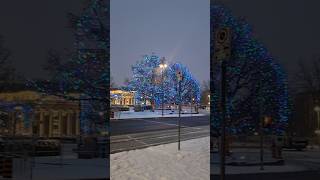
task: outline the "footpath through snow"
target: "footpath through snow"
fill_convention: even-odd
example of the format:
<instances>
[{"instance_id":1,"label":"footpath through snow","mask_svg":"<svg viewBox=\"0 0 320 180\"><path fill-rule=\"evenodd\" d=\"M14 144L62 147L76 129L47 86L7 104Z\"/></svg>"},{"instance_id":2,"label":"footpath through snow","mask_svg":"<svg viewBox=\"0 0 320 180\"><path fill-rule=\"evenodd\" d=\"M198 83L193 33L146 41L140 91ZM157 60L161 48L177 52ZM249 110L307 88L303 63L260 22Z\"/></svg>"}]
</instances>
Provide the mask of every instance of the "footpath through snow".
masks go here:
<instances>
[{"instance_id":1,"label":"footpath through snow","mask_svg":"<svg viewBox=\"0 0 320 180\"><path fill-rule=\"evenodd\" d=\"M111 170L111 179L124 180L148 180L152 179L159 180L195 180L193 179L202 180L209 180L210 168L209 145L210 137L205 137L181 142L181 150L177 151L177 143L168 144L150 147L143 149L129 151L112 154L110 158Z\"/></svg>"}]
</instances>

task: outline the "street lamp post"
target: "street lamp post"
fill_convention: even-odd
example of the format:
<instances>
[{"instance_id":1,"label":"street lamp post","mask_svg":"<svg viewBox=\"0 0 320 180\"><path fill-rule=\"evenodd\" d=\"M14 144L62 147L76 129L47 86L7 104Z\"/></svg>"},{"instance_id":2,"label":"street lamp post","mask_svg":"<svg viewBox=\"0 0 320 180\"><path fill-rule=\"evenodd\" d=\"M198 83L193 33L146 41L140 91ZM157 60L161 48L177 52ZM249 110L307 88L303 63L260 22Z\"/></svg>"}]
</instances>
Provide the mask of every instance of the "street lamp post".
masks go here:
<instances>
[{"instance_id":1,"label":"street lamp post","mask_svg":"<svg viewBox=\"0 0 320 180\"><path fill-rule=\"evenodd\" d=\"M181 131L180 126L181 126L180 122L181 124L181 118L180 120L181 116L181 99L182 101L181 96L181 80L179 80L179 113L178 128L178 150L180 150L180 137Z\"/></svg>"},{"instance_id":2,"label":"street lamp post","mask_svg":"<svg viewBox=\"0 0 320 180\"><path fill-rule=\"evenodd\" d=\"M314 110L317 114L317 129L315 131L315 135L316 133L319 137L320 139L320 108L318 105L314 107ZM320 145L320 141L319 139L319 143Z\"/></svg>"},{"instance_id":3,"label":"street lamp post","mask_svg":"<svg viewBox=\"0 0 320 180\"><path fill-rule=\"evenodd\" d=\"M162 87L162 116L164 116L164 69L167 68L167 64L165 64L165 60L164 56L161 60L161 64L159 65L161 70L161 79L162 85L161 83Z\"/></svg>"},{"instance_id":4,"label":"street lamp post","mask_svg":"<svg viewBox=\"0 0 320 180\"><path fill-rule=\"evenodd\" d=\"M155 80L156 82L155 75L155 69L153 69L152 72L152 110L150 111L154 112L155 108L155 96L154 98L155 92L155 82L156 84Z\"/></svg>"},{"instance_id":5,"label":"street lamp post","mask_svg":"<svg viewBox=\"0 0 320 180\"><path fill-rule=\"evenodd\" d=\"M192 89L191 87L189 91L191 92L190 97L190 116L192 116L192 110L193 100L192 93Z\"/></svg>"},{"instance_id":6,"label":"street lamp post","mask_svg":"<svg viewBox=\"0 0 320 180\"><path fill-rule=\"evenodd\" d=\"M319 106L315 106L314 109L314 110L317 114L317 130L320 130L320 107Z\"/></svg>"}]
</instances>

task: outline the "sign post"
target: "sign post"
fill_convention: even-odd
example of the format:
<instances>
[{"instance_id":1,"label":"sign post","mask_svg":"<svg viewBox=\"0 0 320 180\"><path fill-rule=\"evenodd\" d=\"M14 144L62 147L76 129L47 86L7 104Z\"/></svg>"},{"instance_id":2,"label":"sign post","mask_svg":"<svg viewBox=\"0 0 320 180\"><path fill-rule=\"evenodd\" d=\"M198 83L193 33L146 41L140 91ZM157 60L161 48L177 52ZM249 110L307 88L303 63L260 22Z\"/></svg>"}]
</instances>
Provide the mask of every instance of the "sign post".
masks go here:
<instances>
[{"instance_id":1,"label":"sign post","mask_svg":"<svg viewBox=\"0 0 320 180\"><path fill-rule=\"evenodd\" d=\"M221 116L221 121L220 152L220 174L221 180L225 180L225 167L226 145L226 109L225 105L226 99L226 61L229 60L231 53L231 32L230 28L218 28L215 33L214 44L214 59L219 62L220 62L221 66L221 98L220 102Z\"/></svg>"},{"instance_id":2,"label":"sign post","mask_svg":"<svg viewBox=\"0 0 320 180\"><path fill-rule=\"evenodd\" d=\"M180 120L181 118L181 83L183 79L183 76L181 71L177 71L176 76L177 74L178 84L178 92L179 96L178 94L179 98L179 111L178 126L178 150L180 150L180 140L181 128L180 130L181 124Z\"/></svg>"},{"instance_id":3,"label":"sign post","mask_svg":"<svg viewBox=\"0 0 320 180\"><path fill-rule=\"evenodd\" d=\"M317 130L320 130L320 107L319 106L315 106L314 109L314 110L317 114Z\"/></svg>"},{"instance_id":4,"label":"sign post","mask_svg":"<svg viewBox=\"0 0 320 180\"><path fill-rule=\"evenodd\" d=\"M320 145L320 108L318 105L314 107L314 110L317 114L317 130L316 128L315 133L318 137L318 142Z\"/></svg>"}]
</instances>

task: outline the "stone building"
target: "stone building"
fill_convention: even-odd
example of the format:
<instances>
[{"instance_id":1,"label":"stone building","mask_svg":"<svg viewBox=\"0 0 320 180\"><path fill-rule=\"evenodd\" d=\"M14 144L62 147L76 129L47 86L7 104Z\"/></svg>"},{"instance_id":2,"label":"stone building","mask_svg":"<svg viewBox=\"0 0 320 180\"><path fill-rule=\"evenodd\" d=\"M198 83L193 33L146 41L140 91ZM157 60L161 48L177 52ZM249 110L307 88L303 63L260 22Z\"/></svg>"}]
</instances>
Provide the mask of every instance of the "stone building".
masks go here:
<instances>
[{"instance_id":1,"label":"stone building","mask_svg":"<svg viewBox=\"0 0 320 180\"><path fill-rule=\"evenodd\" d=\"M111 101L111 105L129 106L134 106L136 104L135 99L135 95L134 91L128 91L117 89L114 89L110 90Z\"/></svg>"},{"instance_id":2,"label":"stone building","mask_svg":"<svg viewBox=\"0 0 320 180\"><path fill-rule=\"evenodd\" d=\"M291 117L289 121L289 123L288 132L293 133L299 136L304 136L311 137L315 136L315 131L317 127L317 115L315 111L314 112L314 108L317 104L319 107L320 103L319 98L317 98L310 93L306 92L304 93L295 94L293 100L293 105Z\"/></svg>"},{"instance_id":3,"label":"stone building","mask_svg":"<svg viewBox=\"0 0 320 180\"><path fill-rule=\"evenodd\" d=\"M76 137L80 133L79 108L79 102L69 101L52 96L45 96L33 91L20 91L16 92L12 92L0 93L0 107L1 117L0 122L2 122L2 126L0 128L0 133L4 135L7 134L17 136L28 136L35 135L39 137Z\"/></svg>"}]
</instances>

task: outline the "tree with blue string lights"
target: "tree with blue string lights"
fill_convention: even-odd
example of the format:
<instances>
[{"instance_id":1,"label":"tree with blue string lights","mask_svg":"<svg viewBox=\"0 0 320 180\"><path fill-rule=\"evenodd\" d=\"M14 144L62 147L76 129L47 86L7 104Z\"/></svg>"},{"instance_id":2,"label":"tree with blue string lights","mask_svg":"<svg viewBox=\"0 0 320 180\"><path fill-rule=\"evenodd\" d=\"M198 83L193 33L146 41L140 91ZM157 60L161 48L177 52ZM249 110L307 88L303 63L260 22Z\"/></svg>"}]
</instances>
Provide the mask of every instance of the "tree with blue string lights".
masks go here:
<instances>
[{"instance_id":1,"label":"tree with blue string lights","mask_svg":"<svg viewBox=\"0 0 320 180\"><path fill-rule=\"evenodd\" d=\"M161 61L161 59L153 53L151 56L146 55L142 57L144 58L132 66L133 76L129 83L130 89L136 91L137 99L138 101L142 101L144 104L148 100L154 104L159 107L162 103L167 104L179 104L178 89L178 80L176 74L178 70L182 72L184 78L181 84L181 95L182 103L189 103L193 101L196 104L198 104L200 100L200 86L198 82L194 77L186 66L180 63L175 63L169 64L165 67L161 68L161 63L166 63Z\"/></svg>"},{"instance_id":2,"label":"tree with blue string lights","mask_svg":"<svg viewBox=\"0 0 320 180\"><path fill-rule=\"evenodd\" d=\"M156 55L153 52L150 56L148 55L144 55L140 61L139 61L131 67L133 74L132 78L129 82L129 88L134 90L136 91L137 101L145 104L148 100L154 105L157 100L157 98L160 92L160 88L159 84L161 83L159 78L157 78L159 74L160 58Z\"/></svg>"},{"instance_id":3,"label":"tree with blue string lights","mask_svg":"<svg viewBox=\"0 0 320 180\"><path fill-rule=\"evenodd\" d=\"M269 51L254 37L251 26L243 19L235 18L232 13L221 5L213 5L211 8L211 26L213 33L218 28L225 27L229 27L232 33L231 48L231 57L227 63L227 95L226 99L227 121L227 129L230 134L251 134L258 131L261 116L272 117L272 123L266 129L269 133L278 134L282 134L286 127L289 114L289 106L288 87L286 75L283 69L271 55ZM218 134L220 130L221 115L219 110L220 82L220 68L218 62L211 62L211 112L212 130ZM214 36L211 36L211 42L214 42Z\"/></svg>"},{"instance_id":4,"label":"tree with blue string lights","mask_svg":"<svg viewBox=\"0 0 320 180\"><path fill-rule=\"evenodd\" d=\"M200 85L198 81L197 81L189 70L186 66L180 63L173 63L170 67L170 74L171 90L172 92L170 97L170 101L172 102L179 103L178 96L178 80L176 74L177 71L181 71L183 78L181 82L181 102L184 104L193 102L197 104L200 102Z\"/></svg>"},{"instance_id":5,"label":"tree with blue string lights","mask_svg":"<svg viewBox=\"0 0 320 180\"><path fill-rule=\"evenodd\" d=\"M29 85L36 87L38 91L50 95L54 95L69 100L80 101L81 105L80 120L81 129L81 134L90 134L102 131L105 131L108 126L106 117L101 118L97 118L96 115L102 112L106 112L108 110L109 102L109 84L110 80L109 69L109 1L101 0L91 0L86 2L86 6L80 16L69 14L70 24L75 36L75 45L74 50L68 56L68 60L65 62L60 61L58 56L54 55L48 61L51 72L52 78L49 80L38 83L30 80ZM70 95L71 92L78 94L79 95Z\"/></svg>"}]
</instances>

